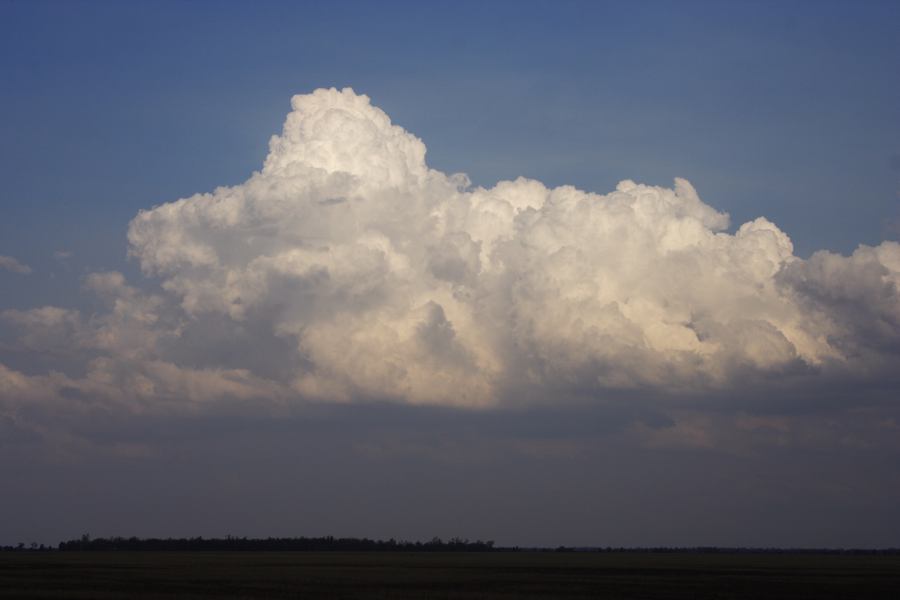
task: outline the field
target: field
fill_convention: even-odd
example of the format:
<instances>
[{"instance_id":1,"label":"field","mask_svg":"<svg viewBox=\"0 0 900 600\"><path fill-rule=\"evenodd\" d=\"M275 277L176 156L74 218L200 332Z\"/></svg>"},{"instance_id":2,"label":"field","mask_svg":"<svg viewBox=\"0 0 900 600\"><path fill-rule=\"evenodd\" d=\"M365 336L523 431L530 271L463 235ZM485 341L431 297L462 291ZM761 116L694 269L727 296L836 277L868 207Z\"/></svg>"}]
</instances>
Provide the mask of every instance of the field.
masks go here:
<instances>
[{"instance_id":1,"label":"field","mask_svg":"<svg viewBox=\"0 0 900 600\"><path fill-rule=\"evenodd\" d=\"M198 553L0 552L0 598L330 598L434 598L438 599L591 598L630 599L682 598L737 599L831 599L900 598L900 556L737 554L687 554L507 552L485 553L280 553L258 552Z\"/></svg>"}]
</instances>

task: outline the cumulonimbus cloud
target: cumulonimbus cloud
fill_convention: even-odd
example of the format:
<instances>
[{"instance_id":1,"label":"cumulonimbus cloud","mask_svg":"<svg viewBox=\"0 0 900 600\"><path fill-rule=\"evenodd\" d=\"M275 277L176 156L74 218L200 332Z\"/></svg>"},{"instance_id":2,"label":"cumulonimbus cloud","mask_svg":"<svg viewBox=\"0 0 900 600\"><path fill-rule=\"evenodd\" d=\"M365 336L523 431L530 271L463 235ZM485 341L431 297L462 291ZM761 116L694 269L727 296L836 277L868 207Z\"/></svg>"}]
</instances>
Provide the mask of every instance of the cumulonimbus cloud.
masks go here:
<instances>
[{"instance_id":1,"label":"cumulonimbus cloud","mask_svg":"<svg viewBox=\"0 0 900 600\"><path fill-rule=\"evenodd\" d=\"M624 181L605 196L566 186L551 189L534 180L503 181L490 188L473 187L464 175L448 175L427 167L425 145L352 90L322 89L295 97L281 135L273 136L264 166L242 184L156 206L137 215L128 227L129 251L147 275L160 278L163 291L151 296L137 291L115 274L92 275L87 287L110 300L110 313L89 320L68 312L10 312L5 315L32 345L56 335L95 353L82 378L56 375L57 385L89 392L126 385L146 403L157 397L204 400L221 394L349 402L374 399L473 407L504 405L527 395L548 403L567 395L598 397L614 389L689 392L730 389L748 381L832 376L873 377L900 364L900 243L862 246L849 257L822 251L805 260L794 256L790 237L762 217L729 231L729 216L704 203L687 180L677 179L672 189ZM7 368L0 380L23 389L37 383Z\"/></svg>"}]
</instances>

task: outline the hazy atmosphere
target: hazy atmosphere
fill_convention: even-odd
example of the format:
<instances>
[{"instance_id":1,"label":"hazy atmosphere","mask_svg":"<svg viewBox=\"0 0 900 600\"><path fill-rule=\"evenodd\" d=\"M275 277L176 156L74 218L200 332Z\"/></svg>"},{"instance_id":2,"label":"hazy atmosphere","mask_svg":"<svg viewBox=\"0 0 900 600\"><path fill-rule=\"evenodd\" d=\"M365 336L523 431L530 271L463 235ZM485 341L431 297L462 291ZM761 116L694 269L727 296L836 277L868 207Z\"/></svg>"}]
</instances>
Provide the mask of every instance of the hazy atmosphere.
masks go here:
<instances>
[{"instance_id":1,"label":"hazy atmosphere","mask_svg":"<svg viewBox=\"0 0 900 600\"><path fill-rule=\"evenodd\" d=\"M456 536L526 546L673 546L900 547L900 119L900 4L893 2L597 2L379 3L0 2L0 481L0 544L50 543L81 536L348 536L423 540Z\"/></svg>"}]
</instances>

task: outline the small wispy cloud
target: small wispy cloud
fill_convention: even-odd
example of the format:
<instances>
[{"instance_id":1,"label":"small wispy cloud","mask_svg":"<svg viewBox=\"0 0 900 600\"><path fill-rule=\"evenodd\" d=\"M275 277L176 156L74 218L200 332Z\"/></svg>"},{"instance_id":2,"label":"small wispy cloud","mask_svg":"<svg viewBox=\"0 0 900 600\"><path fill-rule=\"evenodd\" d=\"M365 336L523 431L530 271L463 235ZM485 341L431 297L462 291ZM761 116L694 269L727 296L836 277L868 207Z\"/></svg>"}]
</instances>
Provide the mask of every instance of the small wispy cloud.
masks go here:
<instances>
[{"instance_id":1,"label":"small wispy cloud","mask_svg":"<svg viewBox=\"0 0 900 600\"><path fill-rule=\"evenodd\" d=\"M16 259L10 256L0 255L0 269L6 270L22 274L28 274L32 272L32 270L29 266L22 263Z\"/></svg>"},{"instance_id":2,"label":"small wispy cloud","mask_svg":"<svg viewBox=\"0 0 900 600\"><path fill-rule=\"evenodd\" d=\"M54 252L53 254L53 258L61 261L69 259L73 256L73 252L68 250L61 249Z\"/></svg>"}]
</instances>

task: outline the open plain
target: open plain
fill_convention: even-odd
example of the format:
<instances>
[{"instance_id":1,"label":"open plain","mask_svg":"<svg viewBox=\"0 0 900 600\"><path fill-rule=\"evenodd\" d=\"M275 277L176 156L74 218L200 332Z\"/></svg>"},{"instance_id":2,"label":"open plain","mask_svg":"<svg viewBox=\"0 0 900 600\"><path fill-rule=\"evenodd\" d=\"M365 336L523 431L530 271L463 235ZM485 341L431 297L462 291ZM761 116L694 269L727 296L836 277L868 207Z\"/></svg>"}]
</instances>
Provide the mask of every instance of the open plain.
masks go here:
<instances>
[{"instance_id":1,"label":"open plain","mask_svg":"<svg viewBox=\"0 0 900 600\"><path fill-rule=\"evenodd\" d=\"M215 598L278 599L295 598L433 598L437 599L558 598L663 599L673 598L746 599L856 599L900 597L900 555L859 555L582 552L404 553L276 552L0 552L0 598L57 598L74 599L137 598L141 599L174 598L186 599Z\"/></svg>"}]
</instances>

